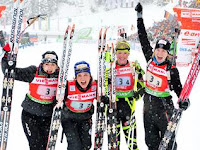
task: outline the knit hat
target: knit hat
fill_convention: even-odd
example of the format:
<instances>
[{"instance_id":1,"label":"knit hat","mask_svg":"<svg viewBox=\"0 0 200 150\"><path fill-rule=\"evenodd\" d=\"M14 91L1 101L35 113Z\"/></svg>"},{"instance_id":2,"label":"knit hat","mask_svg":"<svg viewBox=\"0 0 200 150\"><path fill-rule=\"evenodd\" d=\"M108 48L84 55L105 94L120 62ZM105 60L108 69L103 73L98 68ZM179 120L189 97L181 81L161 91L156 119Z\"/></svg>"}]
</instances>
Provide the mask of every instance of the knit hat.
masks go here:
<instances>
[{"instance_id":1,"label":"knit hat","mask_svg":"<svg viewBox=\"0 0 200 150\"><path fill-rule=\"evenodd\" d=\"M170 45L171 45L169 41L165 39L160 39L158 40L157 40L156 44L155 49L160 48L164 49L165 50L169 53L170 49Z\"/></svg>"},{"instance_id":2,"label":"knit hat","mask_svg":"<svg viewBox=\"0 0 200 150\"><path fill-rule=\"evenodd\" d=\"M90 74L91 74L90 70L90 66L87 62L83 61L79 61L81 62L77 62L74 66L75 76L76 78L77 74L84 72L86 72Z\"/></svg>"}]
</instances>

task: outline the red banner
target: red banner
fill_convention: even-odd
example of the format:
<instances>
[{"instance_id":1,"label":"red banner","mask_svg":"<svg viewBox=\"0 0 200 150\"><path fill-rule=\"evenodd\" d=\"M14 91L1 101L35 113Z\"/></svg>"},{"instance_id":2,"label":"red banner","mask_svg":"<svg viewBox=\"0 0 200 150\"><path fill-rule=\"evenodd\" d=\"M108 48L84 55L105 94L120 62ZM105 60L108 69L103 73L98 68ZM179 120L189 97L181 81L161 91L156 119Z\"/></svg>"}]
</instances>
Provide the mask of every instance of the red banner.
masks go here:
<instances>
[{"instance_id":1,"label":"red banner","mask_svg":"<svg viewBox=\"0 0 200 150\"><path fill-rule=\"evenodd\" d=\"M6 6L0 6L0 19L2 15L2 13L1 15L2 11L4 11L6 8Z\"/></svg>"},{"instance_id":2,"label":"red banner","mask_svg":"<svg viewBox=\"0 0 200 150\"><path fill-rule=\"evenodd\" d=\"M181 22L181 29L199 30L200 30L200 9L188 8L179 8L175 7L174 9L173 7L174 12L178 13L177 14L178 20L179 21Z\"/></svg>"}]
</instances>

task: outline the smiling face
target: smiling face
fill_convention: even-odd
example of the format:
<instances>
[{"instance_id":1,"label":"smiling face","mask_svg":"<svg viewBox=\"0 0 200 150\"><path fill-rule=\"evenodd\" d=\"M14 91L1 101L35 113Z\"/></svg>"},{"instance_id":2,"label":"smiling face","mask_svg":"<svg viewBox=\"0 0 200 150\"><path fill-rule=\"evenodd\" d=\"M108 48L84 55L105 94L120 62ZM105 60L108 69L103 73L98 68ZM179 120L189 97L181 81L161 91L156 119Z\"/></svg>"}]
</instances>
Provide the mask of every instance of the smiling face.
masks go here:
<instances>
[{"instance_id":1,"label":"smiling face","mask_svg":"<svg viewBox=\"0 0 200 150\"><path fill-rule=\"evenodd\" d=\"M130 53L125 51L117 51L116 55L117 59L117 62L119 65L123 65L127 64L128 57Z\"/></svg>"},{"instance_id":2,"label":"smiling face","mask_svg":"<svg viewBox=\"0 0 200 150\"><path fill-rule=\"evenodd\" d=\"M155 57L159 64L160 63L161 63L165 61L168 55L168 52L162 48L159 48L155 49Z\"/></svg>"},{"instance_id":3,"label":"smiling face","mask_svg":"<svg viewBox=\"0 0 200 150\"><path fill-rule=\"evenodd\" d=\"M80 72L82 73L78 73L76 77L76 79L78 83L83 89L87 87L90 81L91 77L89 73L87 72Z\"/></svg>"},{"instance_id":4,"label":"smiling face","mask_svg":"<svg viewBox=\"0 0 200 150\"><path fill-rule=\"evenodd\" d=\"M55 72L58 67L55 63L44 63L42 66L44 71L48 74L53 74Z\"/></svg>"}]
</instances>

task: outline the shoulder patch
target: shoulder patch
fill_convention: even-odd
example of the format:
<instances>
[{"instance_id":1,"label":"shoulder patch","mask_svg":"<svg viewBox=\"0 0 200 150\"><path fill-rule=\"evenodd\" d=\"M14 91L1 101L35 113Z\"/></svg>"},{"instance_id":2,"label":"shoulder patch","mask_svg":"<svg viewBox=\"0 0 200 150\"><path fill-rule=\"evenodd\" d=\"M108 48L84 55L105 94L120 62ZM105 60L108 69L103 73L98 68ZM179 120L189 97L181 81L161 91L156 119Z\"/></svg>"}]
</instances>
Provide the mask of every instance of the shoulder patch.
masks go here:
<instances>
[{"instance_id":1,"label":"shoulder patch","mask_svg":"<svg viewBox=\"0 0 200 150\"><path fill-rule=\"evenodd\" d=\"M75 85L70 85L70 89L69 87L70 91L75 91Z\"/></svg>"}]
</instances>

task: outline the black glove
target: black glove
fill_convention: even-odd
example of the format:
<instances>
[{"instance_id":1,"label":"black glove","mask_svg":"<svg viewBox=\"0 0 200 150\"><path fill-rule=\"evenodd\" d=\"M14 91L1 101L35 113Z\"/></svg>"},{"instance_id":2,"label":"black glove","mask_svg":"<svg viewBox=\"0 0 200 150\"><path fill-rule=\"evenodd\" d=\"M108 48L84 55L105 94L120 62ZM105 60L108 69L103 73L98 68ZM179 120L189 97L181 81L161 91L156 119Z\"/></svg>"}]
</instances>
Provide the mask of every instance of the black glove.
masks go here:
<instances>
[{"instance_id":1,"label":"black glove","mask_svg":"<svg viewBox=\"0 0 200 150\"><path fill-rule=\"evenodd\" d=\"M139 92L133 91L134 92L133 97L137 100L140 98L139 95L140 97Z\"/></svg>"},{"instance_id":2,"label":"black glove","mask_svg":"<svg viewBox=\"0 0 200 150\"><path fill-rule=\"evenodd\" d=\"M3 49L5 52L4 56L7 60L8 54L11 50L9 43L5 43L7 44L3 47ZM14 69L15 69L16 65L16 61L7 61L7 68L11 70Z\"/></svg>"},{"instance_id":3,"label":"black glove","mask_svg":"<svg viewBox=\"0 0 200 150\"><path fill-rule=\"evenodd\" d=\"M189 107L190 103L189 98L188 100L180 101L178 102L179 108L183 109L184 110L185 110Z\"/></svg>"},{"instance_id":4,"label":"black glove","mask_svg":"<svg viewBox=\"0 0 200 150\"><path fill-rule=\"evenodd\" d=\"M112 83L111 78L108 78L108 84L111 84Z\"/></svg>"},{"instance_id":5,"label":"black glove","mask_svg":"<svg viewBox=\"0 0 200 150\"><path fill-rule=\"evenodd\" d=\"M8 52L12 51L11 50L9 43L5 43L7 44L3 47L3 49L5 52L4 57L7 57Z\"/></svg>"},{"instance_id":6,"label":"black glove","mask_svg":"<svg viewBox=\"0 0 200 150\"><path fill-rule=\"evenodd\" d=\"M103 96L102 95L101 100L104 104L109 104L109 97L107 96Z\"/></svg>"},{"instance_id":7,"label":"black glove","mask_svg":"<svg viewBox=\"0 0 200 150\"><path fill-rule=\"evenodd\" d=\"M14 69L12 70L14 70L16 66L16 61L7 61L7 68L10 70Z\"/></svg>"},{"instance_id":8,"label":"black glove","mask_svg":"<svg viewBox=\"0 0 200 150\"><path fill-rule=\"evenodd\" d=\"M135 8L135 11L137 11L137 16L138 18L142 18L142 11L143 9L141 4L139 2Z\"/></svg>"}]
</instances>

